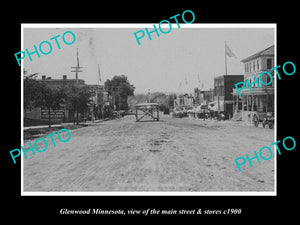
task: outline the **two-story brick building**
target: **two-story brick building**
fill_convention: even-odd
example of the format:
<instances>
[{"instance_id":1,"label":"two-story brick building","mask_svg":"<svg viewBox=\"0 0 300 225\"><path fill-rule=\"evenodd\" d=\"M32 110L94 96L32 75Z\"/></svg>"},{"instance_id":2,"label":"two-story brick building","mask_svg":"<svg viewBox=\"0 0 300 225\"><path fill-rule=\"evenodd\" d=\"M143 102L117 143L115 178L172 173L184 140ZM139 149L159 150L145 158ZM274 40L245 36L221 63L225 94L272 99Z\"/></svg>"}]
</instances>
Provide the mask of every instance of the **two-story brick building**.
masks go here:
<instances>
[{"instance_id":1,"label":"two-story brick building","mask_svg":"<svg viewBox=\"0 0 300 225\"><path fill-rule=\"evenodd\" d=\"M244 76L242 75L223 75L214 78L214 101L216 104L216 111L225 113L224 114L227 119L232 117L233 113L233 102L232 89L234 86L234 84L240 82L244 80Z\"/></svg>"},{"instance_id":2,"label":"two-story brick building","mask_svg":"<svg viewBox=\"0 0 300 225\"><path fill-rule=\"evenodd\" d=\"M246 88L240 91L241 97L238 94L235 88L233 90L233 108L234 114L239 113L242 120L251 123L253 115L257 112L274 112L274 81L267 86L263 85L260 81L259 77L262 72L267 71L272 74L274 79L274 70L270 71L270 69L274 67L274 45L269 47L246 58L240 61L244 63L244 82L246 83L246 78L251 84L251 89L246 85ZM265 84L270 82L271 78L267 74L263 74L261 79ZM257 78L258 84L255 81L254 75Z\"/></svg>"}]
</instances>

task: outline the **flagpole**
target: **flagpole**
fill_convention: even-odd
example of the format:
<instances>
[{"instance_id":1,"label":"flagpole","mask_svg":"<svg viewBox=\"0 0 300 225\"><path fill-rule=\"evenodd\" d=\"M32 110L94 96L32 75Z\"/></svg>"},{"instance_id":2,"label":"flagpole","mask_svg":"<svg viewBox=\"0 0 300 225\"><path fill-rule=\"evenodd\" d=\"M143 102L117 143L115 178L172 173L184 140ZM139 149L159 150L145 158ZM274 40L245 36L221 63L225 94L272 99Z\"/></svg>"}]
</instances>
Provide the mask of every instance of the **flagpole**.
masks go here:
<instances>
[{"instance_id":1,"label":"flagpole","mask_svg":"<svg viewBox=\"0 0 300 225\"><path fill-rule=\"evenodd\" d=\"M101 75L99 63L98 66L98 84L101 85L102 83ZM103 84L104 86L104 83Z\"/></svg>"},{"instance_id":2,"label":"flagpole","mask_svg":"<svg viewBox=\"0 0 300 225\"><path fill-rule=\"evenodd\" d=\"M225 61L225 75L227 75L227 62L226 49L226 40L225 43L225 47L224 45L225 49L224 47Z\"/></svg>"}]
</instances>

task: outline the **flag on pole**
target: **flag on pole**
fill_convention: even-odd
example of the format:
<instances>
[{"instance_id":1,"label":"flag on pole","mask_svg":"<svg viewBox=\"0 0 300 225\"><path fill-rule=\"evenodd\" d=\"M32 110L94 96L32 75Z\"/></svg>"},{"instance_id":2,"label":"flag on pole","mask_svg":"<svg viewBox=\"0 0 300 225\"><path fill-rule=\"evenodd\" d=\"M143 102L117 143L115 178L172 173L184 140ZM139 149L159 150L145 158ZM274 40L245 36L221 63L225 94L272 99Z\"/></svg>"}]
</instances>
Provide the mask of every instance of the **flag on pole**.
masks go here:
<instances>
[{"instance_id":1,"label":"flag on pole","mask_svg":"<svg viewBox=\"0 0 300 225\"><path fill-rule=\"evenodd\" d=\"M226 42L225 43L225 54L230 57L235 57L236 59L236 56L228 46Z\"/></svg>"},{"instance_id":2,"label":"flag on pole","mask_svg":"<svg viewBox=\"0 0 300 225\"><path fill-rule=\"evenodd\" d=\"M227 56L237 58L236 56L228 46L225 40L225 55L224 53L225 57L225 75L227 75Z\"/></svg>"}]
</instances>

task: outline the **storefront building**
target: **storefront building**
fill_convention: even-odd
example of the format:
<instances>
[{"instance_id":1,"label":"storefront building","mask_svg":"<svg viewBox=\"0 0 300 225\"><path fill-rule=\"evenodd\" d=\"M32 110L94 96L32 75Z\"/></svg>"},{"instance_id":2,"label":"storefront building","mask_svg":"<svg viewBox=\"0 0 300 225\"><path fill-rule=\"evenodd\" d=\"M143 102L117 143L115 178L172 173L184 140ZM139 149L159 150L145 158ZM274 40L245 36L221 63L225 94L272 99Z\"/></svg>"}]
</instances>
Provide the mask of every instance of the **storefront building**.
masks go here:
<instances>
[{"instance_id":1,"label":"storefront building","mask_svg":"<svg viewBox=\"0 0 300 225\"><path fill-rule=\"evenodd\" d=\"M273 79L274 77L274 70L269 70L274 67L274 45L253 55L252 55L241 61L244 63L244 80L246 88L239 91L241 95L240 97L235 88L233 88L233 110L235 118L239 118L247 123L251 123L254 114L258 112L274 112L274 81L267 86L263 85L260 80L259 77L262 72L267 71L272 74ZM266 73L261 76L262 83L269 83L271 79ZM251 86L251 91L246 81L247 79ZM254 75L257 79L257 83L255 81Z\"/></svg>"},{"instance_id":2,"label":"storefront building","mask_svg":"<svg viewBox=\"0 0 300 225\"><path fill-rule=\"evenodd\" d=\"M244 76L242 75L223 75L214 78L214 101L216 105L215 106L215 111L224 113L226 119L228 119L232 117L233 113L233 102L232 89L236 83L240 82L244 80Z\"/></svg>"}]
</instances>

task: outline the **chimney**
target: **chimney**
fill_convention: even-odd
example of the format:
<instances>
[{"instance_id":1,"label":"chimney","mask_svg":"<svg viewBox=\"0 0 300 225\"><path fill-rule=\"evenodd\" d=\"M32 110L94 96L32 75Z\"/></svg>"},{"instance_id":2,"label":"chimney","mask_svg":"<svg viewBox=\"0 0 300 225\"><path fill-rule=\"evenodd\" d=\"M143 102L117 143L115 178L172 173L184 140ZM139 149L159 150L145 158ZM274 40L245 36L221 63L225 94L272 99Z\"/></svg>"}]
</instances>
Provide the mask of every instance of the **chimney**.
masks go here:
<instances>
[{"instance_id":1,"label":"chimney","mask_svg":"<svg viewBox=\"0 0 300 225\"><path fill-rule=\"evenodd\" d=\"M45 80L46 79L46 75L42 75L42 80Z\"/></svg>"},{"instance_id":2,"label":"chimney","mask_svg":"<svg viewBox=\"0 0 300 225\"><path fill-rule=\"evenodd\" d=\"M63 80L67 80L67 75L63 75Z\"/></svg>"}]
</instances>

